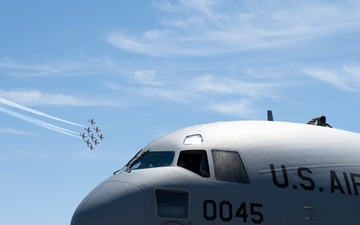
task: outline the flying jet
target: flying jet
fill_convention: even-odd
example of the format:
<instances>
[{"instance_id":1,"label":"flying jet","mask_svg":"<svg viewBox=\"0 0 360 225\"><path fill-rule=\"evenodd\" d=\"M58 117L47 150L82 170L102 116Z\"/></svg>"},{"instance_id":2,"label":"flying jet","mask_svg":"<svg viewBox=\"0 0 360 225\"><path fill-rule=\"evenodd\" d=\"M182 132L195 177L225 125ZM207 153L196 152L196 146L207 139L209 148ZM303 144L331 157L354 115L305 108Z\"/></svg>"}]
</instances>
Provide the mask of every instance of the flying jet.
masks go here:
<instances>
[{"instance_id":1,"label":"flying jet","mask_svg":"<svg viewBox=\"0 0 360 225\"><path fill-rule=\"evenodd\" d=\"M96 132L97 134L100 130L101 131L98 127L94 127L94 129Z\"/></svg>"},{"instance_id":2,"label":"flying jet","mask_svg":"<svg viewBox=\"0 0 360 225\"><path fill-rule=\"evenodd\" d=\"M88 120L91 124L92 125L96 123L94 119L90 119Z\"/></svg>"},{"instance_id":3,"label":"flying jet","mask_svg":"<svg viewBox=\"0 0 360 225\"><path fill-rule=\"evenodd\" d=\"M84 133L80 134L80 135L84 140L86 136L85 133Z\"/></svg>"},{"instance_id":4,"label":"flying jet","mask_svg":"<svg viewBox=\"0 0 360 225\"><path fill-rule=\"evenodd\" d=\"M120 170L115 172L90 192L79 205L72 216L71 225L114 225L121 224L144 225L236 225L240 224L283 225L358 225L360 206L360 134L337 129L311 125L276 121L237 121L221 122L192 126L172 132L155 140L144 147Z\"/></svg>"},{"instance_id":5,"label":"flying jet","mask_svg":"<svg viewBox=\"0 0 360 225\"><path fill-rule=\"evenodd\" d=\"M95 134L91 134L91 136L90 136L93 142L96 138L94 135Z\"/></svg>"},{"instance_id":6,"label":"flying jet","mask_svg":"<svg viewBox=\"0 0 360 225\"><path fill-rule=\"evenodd\" d=\"M94 141L95 146L96 145L100 144L100 143L96 138Z\"/></svg>"},{"instance_id":7,"label":"flying jet","mask_svg":"<svg viewBox=\"0 0 360 225\"><path fill-rule=\"evenodd\" d=\"M91 127L88 127L84 129L89 133L92 132L90 128Z\"/></svg>"},{"instance_id":8,"label":"flying jet","mask_svg":"<svg viewBox=\"0 0 360 225\"><path fill-rule=\"evenodd\" d=\"M96 149L90 144L88 147L90 148L90 150Z\"/></svg>"},{"instance_id":9,"label":"flying jet","mask_svg":"<svg viewBox=\"0 0 360 225\"><path fill-rule=\"evenodd\" d=\"M101 139L100 140L104 139L106 138L102 135L104 134L98 134L97 136Z\"/></svg>"},{"instance_id":10,"label":"flying jet","mask_svg":"<svg viewBox=\"0 0 360 225\"><path fill-rule=\"evenodd\" d=\"M86 141L84 138L84 140L88 146L88 148L91 144L90 140L86 139Z\"/></svg>"}]
</instances>

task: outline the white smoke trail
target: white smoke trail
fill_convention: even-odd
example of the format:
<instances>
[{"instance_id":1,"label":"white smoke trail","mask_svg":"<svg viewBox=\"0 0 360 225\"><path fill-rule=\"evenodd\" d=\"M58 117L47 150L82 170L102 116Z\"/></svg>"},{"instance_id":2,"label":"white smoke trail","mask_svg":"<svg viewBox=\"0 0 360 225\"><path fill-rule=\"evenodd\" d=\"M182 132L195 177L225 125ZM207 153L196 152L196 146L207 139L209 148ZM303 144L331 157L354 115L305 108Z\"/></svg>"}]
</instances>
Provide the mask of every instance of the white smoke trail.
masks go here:
<instances>
[{"instance_id":1,"label":"white smoke trail","mask_svg":"<svg viewBox=\"0 0 360 225\"><path fill-rule=\"evenodd\" d=\"M69 124L81 127L85 127L85 126L75 123L65 120L64 120L60 118L49 115L33 109L23 106L13 102L7 100L2 98L0 98L0 102L9 106L11 106L28 112L41 116L52 119Z\"/></svg>"},{"instance_id":2,"label":"white smoke trail","mask_svg":"<svg viewBox=\"0 0 360 225\"><path fill-rule=\"evenodd\" d=\"M34 124L51 130L68 135L73 137L80 138L81 138L78 134L78 133L73 131L56 126L42 121L16 112L0 107L0 111L1 111L10 115L18 118L23 120Z\"/></svg>"}]
</instances>

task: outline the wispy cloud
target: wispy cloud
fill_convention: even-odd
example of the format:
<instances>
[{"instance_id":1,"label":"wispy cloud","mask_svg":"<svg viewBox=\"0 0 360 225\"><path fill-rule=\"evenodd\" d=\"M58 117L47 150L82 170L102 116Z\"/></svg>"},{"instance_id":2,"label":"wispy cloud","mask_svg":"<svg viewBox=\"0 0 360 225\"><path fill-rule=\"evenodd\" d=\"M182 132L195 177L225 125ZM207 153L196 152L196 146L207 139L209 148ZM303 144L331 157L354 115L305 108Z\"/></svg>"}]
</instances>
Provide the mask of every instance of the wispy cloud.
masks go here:
<instances>
[{"instance_id":1,"label":"wispy cloud","mask_svg":"<svg viewBox=\"0 0 360 225\"><path fill-rule=\"evenodd\" d=\"M7 75L18 77L39 77L43 76L52 77L57 77L80 76L97 74L97 76L110 75L118 75L121 73L127 73L128 66L126 62L120 62L105 56L89 57L84 53L80 52L75 54L72 59L57 59L59 60L52 59L48 61L44 60L43 62L29 63L20 62L16 60L6 57L0 58L0 72ZM124 65L127 65L125 68Z\"/></svg>"},{"instance_id":2,"label":"wispy cloud","mask_svg":"<svg viewBox=\"0 0 360 225\"><path fill-rule=\"evenodd\" d=\"M111 105L118 105L119 103L110 99L103 99L99 100L95 99L76 97L71 95L57 94L44 93L38 90L24 90L20 89L12 90L4 90L0 89L0 97L11 100L12 101L17 102L21 104L34 106L37 105L57 105L80 106L88 106Z\"/></svg>"},{"instance_id":3,"label":"wispy cloud","mask_svg":"<svg viewBox=\"0 0 360 225\"><path fill-rule=\"evenodd\" d=\"M3 134L10 134L14 135L27 136L32 136L35 134L33 133L28 132L15 129L10 128L0 127L0 133Z\"/></svg>"},{"instance_id":4,"label":"wispy cloud","mask_svg":"<svg viewBox=\"0 0 360 225\"><path fill-rule=\"evenodd\" d=\"M342 91L354 92L358 93L360 86L360 65L356 64L343 64L342 68L334 69L320 68L322 67L312 68L308 68L304 69L305 73L316 79L327 83Z\"/></svg>"},{"instance_id":5,"label":"wispy cloud","mask_svg":"<svg viewBox=\"0 0 360 225\"><path fill-rule=\"evenodd\" d=\"M249 100L245 98L237 101L217 102L210 102L207 106L209 109L220 113L234 116L251 117L254 113L253 106Z\"/></svg>"},{"instance_id":6,"label":"wispy cloud","mask_svg":"<svg viewBox=\"0 0 360 225\"><path fill-rule=\"evenodd\" d=\"M355 1L345 1L341 4L334 4L328 1L305 2L301 1L291 1L278 3L271 1L189 1L185 0L175 1L158 1L153 5L164 14L164 19L159 22L159 27L139 33L133 33L127 30L119 30L108 35L106 40L111 44L125 51L157 56L182 55L209 55L239 52L250 49L271 48L307 40L312 37L337 32L341 30L359 30L360 20L360 4Z\"/></svg>"},{"instance_id":7,"label":"wispy cloud","mask_svg":"<svg viewBox=\"0 0 360 225\"><path fill-rule=\"evenodd\" d=\"M153 85L157 86L162 85L162 83L161 81L156 79L156 71L154 70L139 70L134 72L133 77L136 81L147 85Z\"/></svg>"},{"instance_id":8,"label":"wispy cloud","mask_svg":"<svg viewBox=\"0 0 360 225\"><path fill-rule=\"evenodd\" d=\"M90 58L81 53L76 56L78 60L65 62L36 64L24 64L8 58L0 59L0 72L16 76L72 76L89 73L104 78L100 83L112 90L126 92L129 99L139 97L163 99L179 103L199 105L221 112L226 112L225 108L235 108L228 111L247 112L242 108L255 106L254 102L264 99L276 99L283 98L276 93L292 86L298 81L287 75L284 68L291 64L290 73L300 77L304 73L314 78L330 84L343 91L357 92L359 85L359 67L353 64L346 64L343 68L336 70L318 67L308 67L304 70L299 69L306 59L300 59L292 53L288 53L292 62L286 61L283 52L265 52L253 53L245 50L271 49L305 42L315 38L347 31L351 32L360 30L360 3L351 0L334 3L327 1L287 1L279 3L272 1L226 1L204 0L197 1L181 0L175 1L161 0L155 1L153 5L158 11L160 19L155 27L139 32L127 29L120 29L108 34L106 41L122 50L154 56L171 56L167 58L150 57L130 58L125 61L105 56ZM66 93L52 93L36 90L20 89L0 90L0 96L25 105L70 105L74 106L121 105L118 100L106 99L97 100Z\"/></svg>"},{"instance_id":9,"label":"wispy cloud","mask_svg":"<svg viewBox=\"0 0 360 225\"><path fill-rule=\"evenodd\" d=\"M271 96L271 89L276 87L280 87L284 85L284 83L275 83L266 82L262 83L258 81L254 82L243 81L241 78L217 77L213 75L203 75L205 76L200 76L196 78L190 83L191 89L199 93L209 94L236 95L248 96L250 97Z\"/></svg>"},{"instance_id":10,"label":"wispy cloud","mask_svg":"<svg viewBox=\"0 0 360 225\"><path fill-rule=\"evenodd\" d=\"M1 59L0 60L0 69L3 73L14 76L24 76L28 77L43 76L49 76L62 74L63 75L67 74L67 71L73 71L80 66L75 63L67 64L52 63L42 64L26 64L13 60L9 58L3 58Z\"/></svg>"},{"instance_id":11,"label":"wispy cloud","mask_svg":"<svg viewBox=\"0 0 360 225\"><path fill-rule=\"evenodd\" d=\"M275 99L282 98L275 94L277 90L283 88L285 89L296 84L289 82L281 82L275 81L262 83L258 81L251 82L240 80L243 78L235 78L212 75L203 75L194 77L183 77L177 78L164 76L158 78L162 85L153 85L146 82L138 83L132 86L125 86L113 83L107 83L108 87L117 91L129 93L134 96L139 96L146 98L162 99L189 105L193 105L194 107L205 108L214 111L226 114L237 115L252 114L253 102L259 101L263 99Z\"/></svg>"},{"instance_id":12,"label":"wispy cloud","mask_svg":"<svg viewBox=\"0 0 360 225\"><path fill-rule=\"evenodd\" d=\"M352 80L351 83L354 84L359 87L360 85L360 64L358 63L356 64L344 64L343 68L345 72L349 77Z\"/></svg>"}]
</instances>

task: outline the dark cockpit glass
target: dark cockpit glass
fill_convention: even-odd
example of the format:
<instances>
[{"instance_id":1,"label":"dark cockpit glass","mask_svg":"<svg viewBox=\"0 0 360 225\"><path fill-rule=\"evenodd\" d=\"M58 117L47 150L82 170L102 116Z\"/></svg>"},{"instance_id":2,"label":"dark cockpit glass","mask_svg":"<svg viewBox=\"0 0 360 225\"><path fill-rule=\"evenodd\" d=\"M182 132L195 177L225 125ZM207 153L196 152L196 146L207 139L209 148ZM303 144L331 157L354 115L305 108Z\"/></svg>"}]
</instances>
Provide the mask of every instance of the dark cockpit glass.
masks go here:
<instances>
[{"instance_id":1,"label":"dark cockpit glass","mask_svg":"<svg viewBox=\"0 0 360 225\"><path fill-rule=\"evenodd\" d=\"M217 180L222 181L242 183L249 184L250 182L249 178L247 173L243 162L238 152L234 151L216 150L212 150L212 154L214 166L215 176Z\"/></svg>"},{"instance_id":2,"label":"dark cockpit glass","mask_svg":"<svg viewBox=\"0 0 360 225\"><path fill-rule=\"evenodd\" d=\"M206 151L204 150L185 150L180 152L179 158L177 164L177 165L193 172L203 177L210 177L209 165Z\"/></svg>"},{"instance_id":3,"label":"dark cockpit glass","mask_svg":"<svg viewBox=\"0 0 360 225\"><path fill-rule=\"evenodd\" d=\"M153 151L147 151L129 165L129 170L133 170L158 167L171 166L173 162L174 158L175 152L171 151L163 151L159 152Z\"/></svg>"}]
</instances>

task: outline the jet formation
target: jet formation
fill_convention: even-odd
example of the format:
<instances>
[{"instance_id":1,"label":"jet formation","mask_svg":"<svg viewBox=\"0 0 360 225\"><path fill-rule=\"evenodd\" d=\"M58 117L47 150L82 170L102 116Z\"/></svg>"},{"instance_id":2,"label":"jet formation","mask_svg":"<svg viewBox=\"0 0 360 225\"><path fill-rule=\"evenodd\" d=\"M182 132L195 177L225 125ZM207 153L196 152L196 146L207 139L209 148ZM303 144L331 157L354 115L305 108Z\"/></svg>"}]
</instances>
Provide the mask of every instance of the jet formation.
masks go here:
<instances>
[{"instance_id":1,"label":"jet formation","mask_svg":"<svg viewBox=\"0 0 360 225\"><path fill-rule=\"evenodd\" d=\"M85 143L86 143L89 149L92 150L96 148L93 146L99 145L101 140L105 139L105 135L104 137L102 133L99 132L101 131L98 126L94 127L91 127L97 122L93 119L89 119L88 122L92 125L90 126L85 128L86 132L80 134L80 135Z\"/></svg>"}]
</instances>

